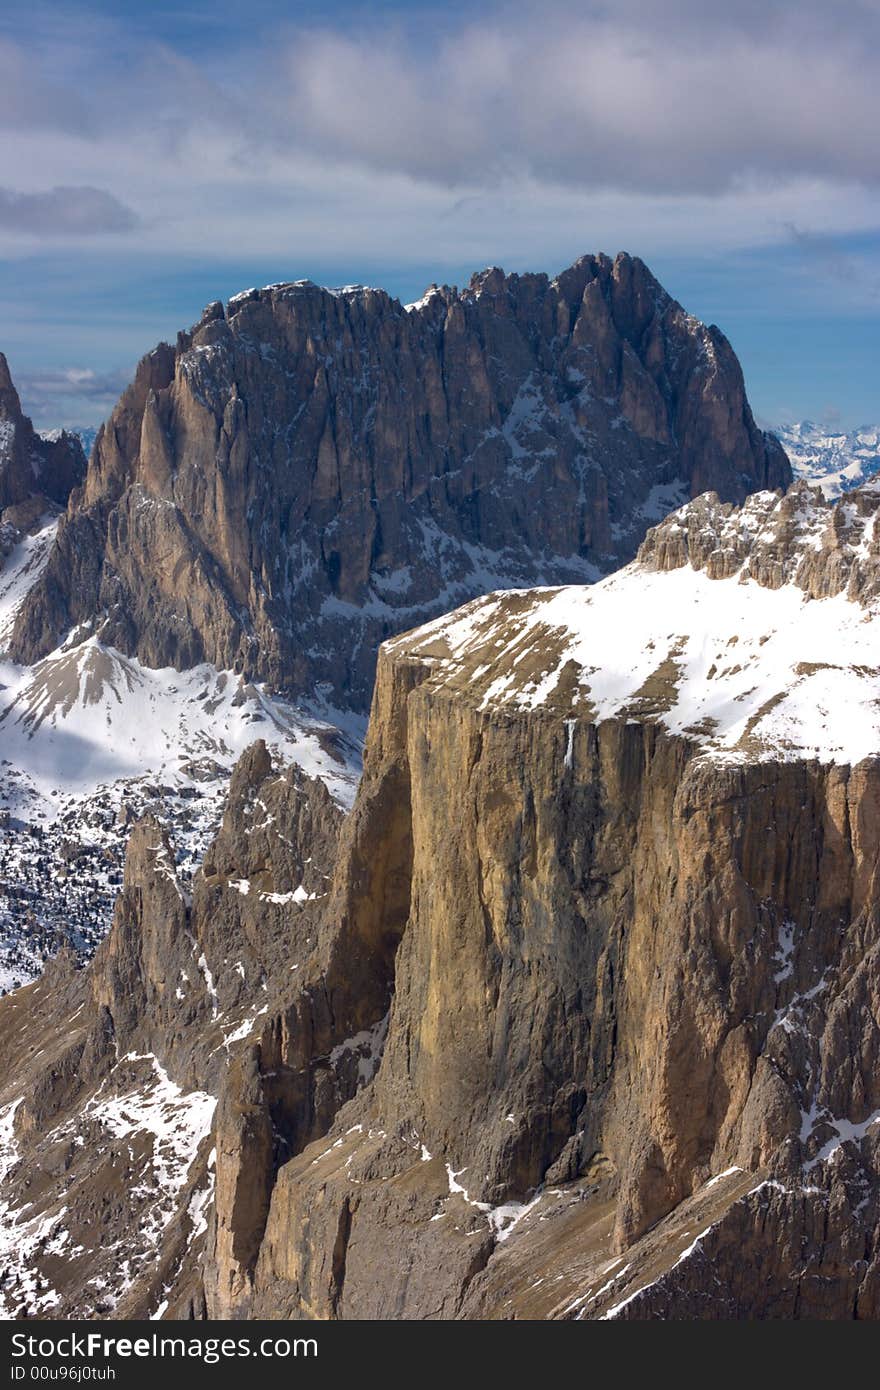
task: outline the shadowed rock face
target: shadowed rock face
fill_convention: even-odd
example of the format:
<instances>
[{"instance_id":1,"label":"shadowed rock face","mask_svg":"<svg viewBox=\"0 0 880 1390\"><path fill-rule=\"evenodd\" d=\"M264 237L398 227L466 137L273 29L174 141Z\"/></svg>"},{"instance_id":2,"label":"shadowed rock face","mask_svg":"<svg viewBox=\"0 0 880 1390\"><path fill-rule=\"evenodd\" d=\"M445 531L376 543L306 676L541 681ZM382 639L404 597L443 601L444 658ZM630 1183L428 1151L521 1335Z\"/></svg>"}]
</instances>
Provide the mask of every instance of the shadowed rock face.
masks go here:
<instances>
[{"instance_id":1,"label":"shadowed rock face","mask_svg":"<svg viewBox=\"0 0 880 1390\"><path fill-rule=\"evenodd\" d=\"M79 437L63 431L51 439L43 438L33 429L30 419L23 415L18 395L13 384L5 356L0 352L0 559L46 514L66 505L71 493L85 478L86 463Z\"/></svg>"},{"instance_id":2,"label":"shadowed rock face","mask_svg":"<svg viewBox=\"0 0 880 1390\"><path fill-rule=\"evenodd\" d=\"M195 329L149 354L96 441L85 489L72 502L47 570L19 614L10 651L25 662L46 654L73 624L101 620L102 640L156 667L209 661L311 696L318 690L335 702L366 709L379 641L473 595L495 587L593 578L633 556L647 526L672 506L709 488L734 503L756 488L785 486L792 476L782 447L755 427L736 358L723 334L688 317L637 258L586 256L551 282L545 275L506 276L497 268L475 276L464 292L435 288L409 310L377 289L331 293L306 282L255 290L209 307Z\"/></svg>"},{"instance_id":3,"label":"shadowed rock face","mask_svg":"<svg viewBox=\"0 0 880 1390\"><path fill-rule=\"evenodd\" d=\"M332 868L341 815L324 786L293 768L273 768L264 743L256 743L237 764L222 827L188 898L177 877L172 849L162 826L150 816L132 830L113 927L87 970L76 970L71 956L58 957L37 982L0 1000L0 1210L0 1310L5 1317L143 1316L163 1307L172 1316L199 1316L205 1312L201 1258L215 1187L216 1161L211 1129L219 1089L248 1064L251 1033L289 999L296 973L313 949L316 921ZM263 1129L269 1173L277 1162L275 1135ZM228 1180L230 1155L221 1147L220 1210ZM251 1242L261 1229L239 1195L237 1219L247 1210ZM238 1153L248 1161L256 1150L242 1140ZM266 1175L253 1165L253 1184L266 1186Z\"/></svg>"}]
</instances>

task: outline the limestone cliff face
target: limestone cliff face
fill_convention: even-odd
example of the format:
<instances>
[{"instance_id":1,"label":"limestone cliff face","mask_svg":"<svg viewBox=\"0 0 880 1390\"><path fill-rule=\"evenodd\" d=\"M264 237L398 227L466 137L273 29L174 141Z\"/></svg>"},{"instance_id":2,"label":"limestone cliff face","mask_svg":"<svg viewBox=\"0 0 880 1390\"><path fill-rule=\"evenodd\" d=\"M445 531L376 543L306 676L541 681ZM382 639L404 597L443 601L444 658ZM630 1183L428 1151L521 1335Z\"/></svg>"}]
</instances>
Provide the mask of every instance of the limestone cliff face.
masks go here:
<instances>
[{"instance_id":1,"label":"limestone cliff face","mask_svg":"<svg viewBox=\"0 0 880 1390\"><path fill-rule=\"evenodd\" d=\"M56 437L44 438L34 430L29 418L23 415L5 356L0 352L0 563L7 552L47 513L66 505L71 493L85 478L86 462L80 441L76 436L61 430Z\"/></svg>"},{"instance_id":2,"label":"limestone cliff face","mask_svg":"<svg viewBox=\"0 0 880 1390\"><path fill-rule=\"evenodd\" d=\"M10 1080L0 1099L0 1161L7 1128L18 1146L9 1181L19 1241L32 1187L39 1197L30 1265L51 1288L82 1288L77 1255L63 1256L63 1230L87 1247L98 1210L113 1230L142 1231L145 1213L159 1211L161 1241L133 1240L138 1259L115 1313L279 1318L880 1318L880 765L875 568L880 537L880 491L867 486L835 508L802 491L756 499L740 512L704 499L653 531L636 565L589 588L492 595L381 648L359 798L342 827L321 792L252 750L239 765L223 827L188 903L181 901L155 824L137 830L114 934L88 970L0 1001L0 1046ZM192 1136L169 1204L151 1202L116 1127L146 1111ZM79 1131L102 1159L96 1181L74 1141ZM8 1302L46 1315L31 1283Z\"/></svg>"},{"instance_id":3,"label":"limestone cliff face","mask_svg":"<svg viewBox=\"0 0 880 1390\"><path fill-rule=\"evenodd\" d=\"M380 667L374 722L406 695L406 727L382 728L392 768L405 762L412 782L410 913L394 961L394 992L383 1055L374 1082L339 1114L333 1127L279 1170L267 1202L250 1309L265 1316L502 1316L502 1288L513 1314L528 1315L528 1290L542 1265L529 1261L540 1215L566 1229L574 1199L604 1227L591 1266L563 1243L553 1271L564 1282L543 1317L608 1282L600 1274L647 1241L656 1223L695 1198L714 1176L738 1169L751 1179L716 1216L704 1257L721 1272L734 1265L741 1230L749 1226L751 1281L741 1272L712 1302L699 1261L695 1296L705 1316L847 1315L858 1296L865 1317L880 1313L867 1268L876 1257L878 1131L867 1122L880 1110L876 1060L880 758L843 770L806 762L722 767L702 763L694 746L654 728L621 722L578 726L570 749L563 721L476 713L384 660ZM629 1314L693 1315L688 1272L683 1265ZM818 1230L829 1202L850 1231L844 1244L816 1239L805 1260L800 1230ZM765 1259L775 1270L772 1288L760 1277ZM853 1132L859 1142L841 1149L835 1138ZM378 1025L385 1002L376 994L372 1022ZM504 1238L537 1193L538 1205ZM607 1294L592 1311L605 1313L615 1301ZM670 1244L667 1268L685 1246ZM730 1177L712 1193L730 1197ZM647 1247L660 1273L664 1258Z\"/></svg>"},{"instance_id":4,"label":"limestone cliff face","mask_svg":"<svg viewBox=\"0 0 880 1390\"><path fill-rule=\"evenodd\" d=\"M775 591L790 583L814 599L843 595L865 607L880 597L880 541L875 524L880 498L880 483L874 477L853 491L846 501L829 506L819 488L802 481L792 486L782 498L770 492L756 493L738 510L723 502L711 492L649 531L637 557L645 567L663 572L689 566L715 580L736 576Z\"/></svg>"},{"instance_id":5,"label":"limestone cliff face","mask_svg":"<svg viewBox=\"0 0 880 1390\"><path fill-rule=\"evenodd\" d=\"M631 557L647 525L686 497L710 489L734 503L756 488L784 486L792 476L782 448L754 425L737 360L722 333L687 316L636 258L586 256L557 278L484 271L462 292L436 287L408 310L377 289L329 292L303 281L249 292L208 308L195 329L149 354L96 441L85 489L72 503L47 571L19 615L11 648L18 660L43 656L75 623L101 621L102 640L151 665L186 667L205 659L311 696L317 687L336 702L367 707L377 645L383 638L492 586L592 578Z\"/></svg>"},{"instance_id":6,"label":"limestone cliff face","mask_svg":"<svg viewBox=\"0 0 880 1390\"><path fill-rule=\"evenodd\" d=\"M291 1155L260 1194L260 1243L250 1245L236 1313L299 1317L613 1316L878 1317L880 903L880 755L837 764L822 747L815 757L772 735L722 753L718 729L679 733L669 695L636 718L624 689L625 714L598 719L541 673L544 701L531 698L536 674L507 605L546 604L545 595L488 600L387 646L380 659L363 788L342 846L315 968L325 995L343 1002L311 1051L313 1073L340 1051L339 1032L384 1037L381 1060L325 1129L313 1104L301 1105ZM261 1038L250 1079L278 1074L277 1029L286 1027L290 1058L301 1058L309 989ZM209 1311L228 1311L229 1263L219 1243L208 1257ZM870 566L878 509L870 493L858 500L862 559ZM859 626L876 633L876 603L860 591L849 598ZM838 533L829 508L826 546L800 537L821 571ZM672 618L703 644L699 603ZM821 621L812 600L794 583L800 625ZM541 620L531 635L543 661L556 639ZM718 585L754 585L745 557ZM776 640L772 600L761 605L765 649ZM591 590L595 627L614 584ZM647 559L626 578L637 603ZM842 630L836 669L851 656Z\"/></svg>"}]
</instances>

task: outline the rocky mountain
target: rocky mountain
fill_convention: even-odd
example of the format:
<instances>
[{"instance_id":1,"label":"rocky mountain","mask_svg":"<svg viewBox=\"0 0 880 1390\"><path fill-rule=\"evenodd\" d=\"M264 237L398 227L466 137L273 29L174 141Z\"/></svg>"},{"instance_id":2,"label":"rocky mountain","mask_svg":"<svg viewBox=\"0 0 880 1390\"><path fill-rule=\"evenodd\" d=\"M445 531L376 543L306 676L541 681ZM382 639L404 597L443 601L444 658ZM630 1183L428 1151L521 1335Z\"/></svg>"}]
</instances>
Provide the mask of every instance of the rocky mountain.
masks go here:
<instances>
[{"instance_id":1,"label":"rocky mountain","mask_svg":"<svg viewBox=\"0 0 880 1390\"><path fill-rule=\"evenodd\" d=\"M95 442L84 489L71 502L45 570L17 613L8 654L25 665L44 658L74 629L93 632L105 644L151 668L186 669L205 662L293 695L366 711L379 641L468 597L505 584L593 580L631 558L648 525L685 499L711 488L735 503L757 488L785 486L792 476L783 449L754 425L736 358L723 333L688 316L636 257L586 256L556 278L484 270L462 291L434 285L420 302L405 307L382 291L355 287L330 292L308 282L274 285L210 305L195 328L149 354Z\"/></svg>"},{"instance_id":2,"label":"rocky mountain","mask_svg":"<svg viewBox=\"0 0 880 1390\"><path fill-rule=\"evenodd\" d=\"M44 512L52 506L65 507L72 491L85 478L85 457L79 437L62 429L48 438L37 432L22 410L6 358L0 352L0 528L19 527L26 531L36 517L35 507L42 504Z\"/></svg>"},{"instance_id":3,"label":"rocky mountain","mask_svg":"<svg viewBox=\"0 0 880 1390\"><path fill-rule=\"evenodd\" d=\"M0 1111L0 1172L3 1182L3 1219L0 1240L0 1311L4 1317L126 1315L126 1308L162 1310L162 1288L185 1281L203 1244L216 1164L210 1134L219 1085L281 989L288 994L299 957L307 955L316 907L326 893L341 814L324 786L293 768L275 771L263 742L243 753L231 785L229 808L191 894L181 884L166 831L152 816L138 822L131 835L113 927L88 970L78 970L71 952L57 957L35 984L5 996L0 1050L5 1074L17 1075L18 1096Z\"/></svg>"},{"instance_id":4,"label":"rocky mountain","mask_svg":"<svg viewBox=\"0 0 880 1390\"><path fill-rule=\"evenodd\" d=\"M3 659L18 613L50 561L64 505L85 477L86 462L79 440L71 433L37 434L22 412L4 357L0 356L0 945L0 993L33 979L59 950L68 945L80 959L88 958L107 931L122 878L122 860L132 823L146 812L159 812L175 834L177 870L186 886L218 828L232 767L241 751L259 737L323 779L341 805L350 806L359 769L363 726L357 718L329 725L241 677L203 664L183 672L145 668L83 630L72 633L44 659L27 666Z\"/></svg>"},{"instance_id":5,"label":"rocky mountain","mask_svg":"<svg viewBox=\"0 0 880 1390\"><path fill-rule=\"evenodd\" d=\"M64 941L86 958L108 927L130 823L145 812L172 818L179 872L185 887L214 834L234 758L257 737L329 785L340 806L351 806L380 640L493 587L590 579L632 557L649 523L709 485L730 501L791 477L784 453L752 420L737 360L722 333L687 316L636 258L585 257L555 279L484 271L463 291L435 287L409 307L374 289L326 290L301 282L254 290L208 308L196 328L148 355L94 444L85 484L75 490L61 522L52 511L25 532L15 531L0 574L0 897L0 990L32 978ZM64 451L66 436L41 441L30 431L28 449Z\"/></svg>"},{"instance_id":6,"label":"rocky mountain","mask_svg":"<svg viewBox=\"0 0 880 1390\"><path fill-rule=\"evenodd\" d=\"M65 945L86 960L106 933L122 878L122 860L132 824L143 814L159 815L174 836L176 869L186 890L218 828L233 766L241 752L258 739L323 779L340 806L351 806L361 759L357 725L348 736L239 677L204 665L187 672L152 671L92 638L67 644L31 668L0 662L0 815L0 989L14 988L39 974L45 961Z\"/></svg>"},{"instance_id":7,"label":"rocky mountain","mask_svg":"<svg viewBox=\"0 0 880 1390\"><path fill-rule=\"evenodd\" d=\"M0 1129L5 1137L4 1310L15 1316L109 1314L310 1318L877 1318L880 1314L880 669L880 484L869 483L833 505L804 483L733 506L708 494L653 527L633 564L596 584L493 594L382 646L362 777L353 810L342 822L323 788L254 747L238 766L219 838L186 896L161 826L148 819L134 833L112 932L86 971L60 960L45 979L0 1001Z\"/></svg>"},{"instance_id":8,"label":"rocky mountain","mask_svg":"<svg viewBox=\"0 0 880 1390\"><path fill-rule=\"evenodd\" d=\"M776 433L786 450L796 477L822 487L826 497L833 499L858 486L880 470L880 425L864 426L855 430L835 432L824 426L808 421L801 421L778 429Z\"/></svg>"},{"instance_id":9,"label":"rocky mountain","mask_svg":"<svg viewBox=\"0 0 880 1390\"><path fill-rule=\"evenodd\" d=\"M23 411L4 356L0 352L0 709L6 704L8 668L1 659L12 616L46 564L55 538L59 517L72 492L85 480L86 459L79 439L73 433L58 431L48 438L37 433ZM27 774L12 762L9 738L0 733L0 982L0 990L31 977L62 940L50 926L42 907L35 913L34 904L42 904L51 888L46 881L42 828L27 827L23 841L9 833L10 791ZM89 865L82 917L84 943L96 917L104 934L111 889L106 866ZM57 835L59 865L66 878L67 866L61 848L65 836Z\"/></svg>"},{"instance_id":10,"label":"rocky mountain","mask_svg":"<svg viewBox=\"0 0 880 1390\"><path fill-rule=\"evenodd\" d=\"M6 357L0 352L0 566L10 551L26 537L42 529L40 524L66 506L71 493L84 479L86 463L81 443L76 435L61 430L48 439L35 432L29 418L23 415L19 398L12 381Z\"/></svg>"}]
</instances>

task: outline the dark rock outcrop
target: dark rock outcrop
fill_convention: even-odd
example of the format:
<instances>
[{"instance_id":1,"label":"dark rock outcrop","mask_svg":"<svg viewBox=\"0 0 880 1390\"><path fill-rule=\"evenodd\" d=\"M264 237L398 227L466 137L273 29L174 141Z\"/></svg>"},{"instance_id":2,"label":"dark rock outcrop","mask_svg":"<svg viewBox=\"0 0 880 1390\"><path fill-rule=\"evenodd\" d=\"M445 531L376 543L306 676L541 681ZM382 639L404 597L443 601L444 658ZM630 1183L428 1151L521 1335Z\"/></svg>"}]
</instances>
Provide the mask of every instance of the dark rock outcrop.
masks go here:
<instances>
[{"instance_id":1,"label":"dark rock outcrop","mask_svg":"<svg viewBox=\"0 0 880 1390\"><path fill-rule=\"evenodd\" d=\"M790 482L789 464L778 442L755 427L737 359L722 333L689 317L635 257L586 256L555 279L485 270L463 292L435 287L409 310L380 290L325 291L308 282L273 286L209 306L198 326L148 355L95 442L85 489L73 499L45 574L19 613L10 650L28 663L50 651L72 625L100 621L102 640L157 667L212 661L292 692L366 709L380 640L487 588L593 578L632 557L647 525L682 500L710 488L729 502Z\"/></svg>"},{"instance_id":2,"label":"dark rock outcrop","mask_svg":"<svg viewBox=\"0 0 880 1390\"><path fill-rule=\"evenodd\" d=\"M19 398L11 377L5 356L0 352L0 563L7 552L47 514L67 505L71 492L81 484L85 476L86 462L79 437L63 430L50 437L41 436L34 430L29 418L23 415Z\"/></svg>"}]
</instances>

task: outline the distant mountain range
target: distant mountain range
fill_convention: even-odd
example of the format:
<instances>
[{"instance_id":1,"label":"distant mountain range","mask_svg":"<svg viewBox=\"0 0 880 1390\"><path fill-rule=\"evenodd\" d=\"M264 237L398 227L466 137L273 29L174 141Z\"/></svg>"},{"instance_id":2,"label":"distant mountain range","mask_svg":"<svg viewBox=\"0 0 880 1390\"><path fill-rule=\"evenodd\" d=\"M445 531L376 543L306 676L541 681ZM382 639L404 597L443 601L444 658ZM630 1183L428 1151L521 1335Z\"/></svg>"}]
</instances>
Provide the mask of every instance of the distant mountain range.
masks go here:
<instances>
[{"instance_id":1,"label":"distant mountain range","mask_svg":"<svg viewBox=\"0 0 880 1390\"><path fill-rule=\"evenodd\" d=\"M96 427L75 427L72 432L76 434L80 439L85 454L88 459L98 431Z\"/></svg>"},{"instance_id":2,"label":"distant mountain range","mask_svg":"<svg viewBox=\"0 0 880 1390\"><path fill-rule=\"evenodd\" d=\"M858 486L880 469L880 424L868 425L846 432L833 432L826 426L805 420L775 430L789 457L795 477L820 484L827 498L832 500Z\"/></svg>"}]
</instances>

